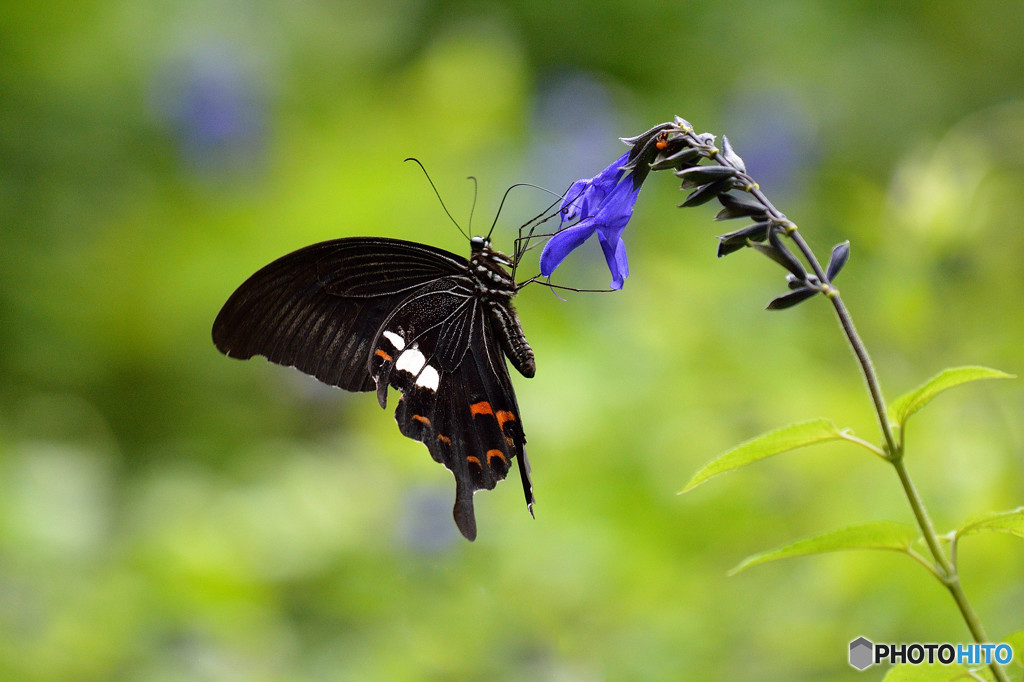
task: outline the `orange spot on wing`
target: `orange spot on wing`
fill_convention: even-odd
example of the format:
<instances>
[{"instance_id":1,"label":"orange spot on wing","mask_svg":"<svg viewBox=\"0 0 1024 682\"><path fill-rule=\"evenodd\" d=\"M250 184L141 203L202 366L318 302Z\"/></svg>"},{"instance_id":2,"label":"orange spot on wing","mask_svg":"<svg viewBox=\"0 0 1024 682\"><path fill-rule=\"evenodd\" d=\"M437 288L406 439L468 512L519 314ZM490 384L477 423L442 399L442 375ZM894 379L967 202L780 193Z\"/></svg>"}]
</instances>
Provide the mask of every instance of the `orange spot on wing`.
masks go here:
<instances>
[{"instance_id":1,"label":"orange spot on wing","mask_svg":"<svg viewBox=\"0 0 1024 682\"><path fill-rule=\"evenodd\" d=\"M382 349L377 349L375 354L380 357L386 362L391 362L392 358L389 354Z\"/></svg>"},{"instance_id":2,"label":"orange spot on wing","mask_svg":"<svg viewBox=\"0 0 1024 682\"><path fill-rule=\"evenodd\" d=\"M488 401L481 401L470 405L471 415L475 416L479 414L493 415L492 407Z\"/></svg>"},{"instance_id":3,"label":"orange spot on wing","mask_svg":"<svg viewBox=\"0 0 1024 682\"><path fill-rule=\"evenodd\" d=\"M510 447L514 447L516 445L511 437L505 436L506 441Z\"/></svg>"},{"instance_id":4,"label":"orange spot on wing","mask_svg":"<svg viewBox=\"0 0 1024 682\"><path fill-rule=\"evenodd\" d=\"M430 420L424 416L416 414L415 413L412 417L413 420L418 421L422 423L427 426L430 426Z\"/></svg>"},{"instance_id":5,"label":"orange spot on wing","mask_svg":"<svg viewBox=\"0 0 1024 682\"><path fill-rule=\"evenodd\" d=\"M491 459L496 457L500 459L507 464L507 460L505 456L501 451L496 449L492 449L487 452L487 458L489 464Z\"/></svg>"},{"instance_id":6,"label":"orange spot on wing","mask_svg":"<svg viewBox=\"0 0 1024 682\"><path fill-rule=\"evenodd\" d=\"M516 420L515 416L512 412L503 410L498 410L495 414L499 427L503 429L505 423L509 421L514 421Z\"/></svg>"},{"instance_id":7,"label":"orange spot on wing","mask_svg":"<svg viewBox=\"0 0 1024 682\"><path fill-rule=\"evenodd\" d=\"M439 441L448 445L451 445L452 442L450 438L442 434L438 434L437 437L438 441Z\"/></svg>"},{"instance_id":8,"label":"orange spot on wing","mask_svg":"<svg viewBox=\"0 0 1024 682\"><path fill-rule=\"evenodd\" d=\"M475 456L468 456L467 459L468 462L477 464L479 467L480 463L480 459Z\"/></svg>"}]
</instances>

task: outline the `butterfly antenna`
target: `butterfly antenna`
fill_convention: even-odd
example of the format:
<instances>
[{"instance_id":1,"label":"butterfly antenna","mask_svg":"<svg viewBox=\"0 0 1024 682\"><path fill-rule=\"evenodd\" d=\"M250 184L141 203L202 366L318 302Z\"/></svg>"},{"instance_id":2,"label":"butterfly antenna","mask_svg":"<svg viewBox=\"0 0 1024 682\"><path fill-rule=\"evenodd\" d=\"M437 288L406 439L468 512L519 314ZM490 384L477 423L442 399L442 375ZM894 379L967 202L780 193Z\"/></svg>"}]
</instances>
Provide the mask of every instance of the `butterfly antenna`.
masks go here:
<instances>
[{"instance_id":1,"label":"butterfly antenna","mask_svg":"<svg viewBox=\"0 0 1024 682\"><path fill-rule=\"evenodd\" d=\"M515 241L515 245L513 255L512 275L514 279L520 258L526 249L520 247L524 241L523 230L526 226L544 216L562 197L548 189L531 183L516 183L509 187L504 194L487 237L489 239L495 227L505 203L512 190L521 187L529 187L543 191L557 197L556 201L550 205L538 216L533 218L519 228L519 236ZM528 244L529 236L524 239Z\"/></svg>"},{"instance_id":2,"label":"butterfly antenna","mask_svg":"<svg viewBox=\"0 0 1024 682\"><path fill-rule=\"evenodd\" d=\"M420 167L433 190L446 214L452 222L464 237L469 240L470 236L463 230L447 208L436 187L422 163L416 157L409 157L403 160L406 161L413 161Z\"/></svg>"},{"instance_id":3,"label":"butterfly antenna","mask_svg":"<svg viewBox=\"0 0 1024 682\"><path fill-rule=\"evenodd\" d=\"M567 205L575 206L576 200L582 195L584 190L582 188L576 195L571 198L566 197L567 192L557 196L561 199L564 206L548 215L547 212L553 208L557 201L548 206L543 212L529 221L520 228L520 241L524 241L522 234L523 229L529 226L529 232L525 239L526 245L523 249L523 253L536 247L536 244L530 244L531 240L535 237L542 239L549 238L562 231L565 227L560 225L554 232L546 234L535 234L536 229L556 216L560 216L563 212L563 207ZM581 219L578 215L576 219Z\"/></svg>"},{"instance_id":4,"label":"butterfly antenna","mask_svg":"<svg viewBox=\"0 0 1024 682\"><path fill-rule=\"evenodd\" d=\"M529 183L516 183L509 187L504 194L493 223L487 236L489 238L495 227L503 207L508 197L512 190L521 187L530 187L550 194L556 197L560 200L562 196L543 187ZM555 204L553 203L544 210L538 217L542 216ZM527 225L537 219L537 216L526 223Z\"/></svg>"},{"instance_id":5,"label":"butterfly antenna","mask_svg":"<svg viewBox=\"0 0 1024 682\"><path fill-rule=\"evenodd\" d=\"M472 221L478 196L478 182L476 176L468 176L467 179L472 181L474 190L473 196L467 229L472 234Z\"/></svg>"}]
</instances>

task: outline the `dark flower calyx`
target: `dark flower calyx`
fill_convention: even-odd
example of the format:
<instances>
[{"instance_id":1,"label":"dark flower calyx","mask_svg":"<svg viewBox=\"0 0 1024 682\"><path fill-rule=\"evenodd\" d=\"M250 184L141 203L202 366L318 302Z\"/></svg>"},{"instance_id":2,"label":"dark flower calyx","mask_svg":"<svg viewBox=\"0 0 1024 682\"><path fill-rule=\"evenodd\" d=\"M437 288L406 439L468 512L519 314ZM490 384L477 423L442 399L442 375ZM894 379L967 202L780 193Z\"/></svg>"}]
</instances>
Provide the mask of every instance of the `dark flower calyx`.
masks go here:
<instances>
[{"instance_id":1,"label":"dark flower calyx","mask_svg":"<svg viewBox=\"0 0 1024 682\"><path fill-rule=\"evenodd\" d=\"M682 188L691 188L700 186L710 182L720 180L724 178L732 178L736 176L738 172L735 168L719 165L698 165L678 171L674 174L683 180Z\"/></svg>"},{"instance_id":2,"label":"dark flower calyx","mask_svg":"<svg viewBox=\"0 0 1024 682\"><path fill-rule=\"evenodd\" d=\"M676 115L674 118L674 124L685 132L693 132L693 126L686 120Z\"/></svg>"},{"instance_id":3,"label":"dark flower calyx","mask_svg":"<svg viewBox=\"0 0 1024 682\"><path fill-rule=\"evenodd\" d=\"M753 248L765 255L784 267L797 278L802 281L808 280L806 271L802 265L796 258L781 242L779 235L779 229L770 229L768 235L768 244L751 244Z\"/></svg>"},{"instance_id":4,"label":"dark flower calyx","mask_svg":"<svg viewBox=\"0 0 1024 682\"><path fill-rule=\"evenodd\" d=\"M687 149L688 143L687 138L679 133L674 124L662 124L639 136L632 138L624 138L623 141L632 144L632 148L628 154L626 163L621 167L625 170L631 171L634 188L639 189L651 169L651 165L656 159L674 155Z\"/></svg>"},{"instance_id":5,"label":"dark flower calyx","mask_svg":"<svg viewBox=\"0 0 1024 682\"><path fill-rule=\"evenodd\" d=\"M745 165L741 157L735 153L727 138L723 134L722 141L722 147L720 155L725 163L732 166L741 172L746 173Z\"/></svg>"},{"instance_id":6,"label":"dark flower calyx","mask_svg":"<svg viewBox=\"0 0 1024 682\"><path fill-rule=\"evenodd\" d=\"M658 155L673 154L688 147L688 142L685 137L673 131L662 131L656 135L634 145L627 157L627 163L622 167L629 169L645 164L649 165Z\"/></svg>"},{"instance_id":7,"label":"dark flower calyx","mask_svg":"<svg viewBox=\"0 0 1024 682\"><path fill-rule=\"evenodd\" d=\"M815 274L807 274L805 278L802 279L792 274L787 274L786 278L789 289L794 290L805 288L811 288L817 291L821 291L821 283Z\"/></svg>"},{"instance_id":8,"label":"dark flower calyx","mask_svg":"<svg viewBox=\"0 0 1024 682\"><path fill-rule=\"evenodd\" d=\"M669 141L669 146L664 150L659 151L650 165L650 169L655 171L659 170L674 169L680 170L694 166L702 157L701 151L684 145L680 143L679 149L668 153L672 148L672 144L676 141L686 142L685 138L678 137Z\"/></svg>"},{"instance_id":9,"label":"dark flower calyx","mask_svg":"<svg viewBox=\"0 0 1024 682\"><path fill-rule=\"evenodd\" d=\"M819 292L813 288L801 288L778 297L772 300L765 308L769 310L780 310L792 307L812 297Z\"/></svg>"},{"instance_id":10,"label":"dark flower calyx","mask_svg":"<svg viewBox=\"0 0 1024 682\"><path fill-rule=\"evenodd\" d=\"M639 145L642 146L649 139L655 137L662 132L670 130L677 130L680 126L675 123L666 122L654 126L645 132L633 137L619 138L622 142L635 148Z\"/></svg>"},{"instance_id":11,"label":"dark flower calyx","mask_svg":"<svg viewBox=\"0 0 1024 682\"><path fill-rule=\"evenodd\" d=\"M806 274L802 277L792 273L786 275L787 286L791 291L774 299L765 307L769 310L780 310L792 307L812 297L822 291L822 284L815 274Z\"/></svg>"},{"instance_id":12,"label":"dark flower calyx","mask_svg":"<svg viewBox=\"0 0 1024 682\"><path fill-rule=\"evenodd\" d=\"M715 146L715 135L711 133L702 133L691 136L695 139L690 143L692 147L699 149L708 155L717 150Z\"/></svg>"},{"instance_id":13,"label":"dark flower calyx","mask_svg":"<svg viewBox=\"0 0 1024 682\"><path fill-rule=\"evenodd\" d=\"M718 258L748 246L749 242L762 242L766 240L771 223L766 221L754 224L738 230L719 236Z\"/></svg>"},{"instance_id":14,"label":"dark flower calyx","mask_svg":"<svg viewBox=\"0 0 1024 682\"><path fill-rule=\"evenodd\" d=\"M731 189L733 181L731 177L726 177L722 179L702 185L689 194L684 201L678 207L689 207L698 206L708 202L720 194ZM681 189L688 189L685 180Z\"/></svg>"},{"instance_id":15,"label":"dark flower calyx","mask_svg":"<svg viewBox=\"0 0 1024 682\"><path fill-rule=\"evenodd\" d=\"M850 241L845 241L835 246L832 251L826 274L829 282L833 281L845 265L849 258L850 252Z\"/></svg>"},{"instance_id":16,"label":"dark flower calyx","mask_svg":"<svg viewBox=\"0 0 1024 682\"><path fill-rule=\"evenodd\" d=\"M746 194L738 195L723 193L718 196L719 201L723 205L723 209L715 216L715 220L726 220L744 217L750 217L756 220L763 221L768 220L768 213L766 208L758 201Z\"/></svg>"}]
</instances>

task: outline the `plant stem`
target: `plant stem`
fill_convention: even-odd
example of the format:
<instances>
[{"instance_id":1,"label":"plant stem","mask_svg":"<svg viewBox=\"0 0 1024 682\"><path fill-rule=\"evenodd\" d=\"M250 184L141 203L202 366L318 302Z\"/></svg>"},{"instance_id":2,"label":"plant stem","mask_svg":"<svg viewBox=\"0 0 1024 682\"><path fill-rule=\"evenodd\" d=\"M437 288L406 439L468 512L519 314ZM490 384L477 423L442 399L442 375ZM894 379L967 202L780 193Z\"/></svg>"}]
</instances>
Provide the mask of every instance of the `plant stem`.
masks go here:
<instances>
[{"instance_id":1,"label":"plant stem","mask_svg":"<svg viewBox=\"0 0 1024 682\"><path fill-rule=\"evenodd\" d=\"M937 575L950 592L976 642L981 643L989 641L983 626L970 604L962 588L956 568L941 549L934 527L925 509L922 501L906 470L903 458L892 461L925 539L940 569ZM993 664L992 669L997 680L1006 680L1001 667Z\"/></svg>"},{"instance_id":2,"label":"plant stem","mask_svg":"<svg viewBox=\"0 0 1024 682\"><path fill-rule=\"evenodd\" d=\"M970 604L962 588L956 568L942 549L937 533L922 500L909 476L904 463L902 441L898 446L888 419L885 401L870 357L837 290L828 283L821 265L794 225L789 234L821 281L829 285L826 292L832 303L848 341L860 365L870 393L886 445L888 460L895 469L919 527L936 564L936 575L953 597L974 640L980 644L989 641L980 620ZM989 665L995 679L1001 682L1009 682L1003 667L993 661Z\"/></svg>"},{"instance_id":3,"label":"plant stem","mask_svg":"<svg viewBox=\"0 0 1024 682\"><path fill-rule=\"evenodd\" d=\"M845 334L859 362L871 396L890 460L902 459L902 452L896 442L888 417L884 398L870 357L837 290L832 287L830 298ZM790 236L807 259L822 282L827 282L824 271L800 233L794 229Z\"/></svg>"},{"instance_id":4,"label":"plant stem","mask_svg":"<svg viewBox=\"0 0 1024 682\"><path fill-rule=\"evenodd\" d=\"M922 534L934 560L934 565L929 567L950 592L960 611L975 641L980 644L989 641L983 627L962 589L955 564L943 550L933 524L903 462L903 436L897 441L888 418L885 400L871 359L836 288L831 283L824 269L794 224L774 206L741 165L695 134L688 123L677 118L676 122L692 147L706 150L705 155L717 163L735 169L738 187L751 194L764 208L769 218L791 238L815 273L822 291L831 301L843 330L860 366L870 394L884 440L884 457L895 469ZM989 666L996 680L1000 682L1009 682L1003 667L992 661Z\"/></svg>"}]
</instances>

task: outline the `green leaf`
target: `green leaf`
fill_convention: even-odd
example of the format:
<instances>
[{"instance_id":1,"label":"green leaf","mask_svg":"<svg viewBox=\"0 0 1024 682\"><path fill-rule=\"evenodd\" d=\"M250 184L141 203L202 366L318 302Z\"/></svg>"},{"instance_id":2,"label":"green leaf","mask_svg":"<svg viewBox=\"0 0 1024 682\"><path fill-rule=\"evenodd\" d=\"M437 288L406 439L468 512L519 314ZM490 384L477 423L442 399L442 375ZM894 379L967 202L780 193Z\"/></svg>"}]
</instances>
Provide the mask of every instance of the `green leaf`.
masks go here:
<instances>
[{"instance_id":1,"label":"green leaf","mask_svg":"<svg viewBox=\"0 0 1024 682\"><path fill-rule=\"evenodd\" d=\"M680 492L684 493L715 476L785 451L817 443L840 439L844 436L829 419L820 419L791 425L758 436L711 460L698 471Z\"/></svg>"},{"instance_id":2,"label":"green leaf","mask_svg":"<svg viewBox=\"0 0 1024 682\"><path fill-rule=\"evenodd\" d=\"M906 524L889 521L877 521L842 528L809 538L804 539L780 548L756 554L748 557L730 571L728 575L733 575L752 566L791 557L845 550L872 549L907 551L918 535L917 530Z\"/></svg>"},{"instance_id":3,"label":"green leaf","mask_svg":"<svg viewBox=\"0 0 1024 682\"><path fill-rule=\"evenodd\" d=\"M1024 630L1019 630L1004 637L1001 641L1010 645L1014 652L1014 656L1011 665L1019 668L1024 666L1024 656L1021 655L1024 653Z\"/></svg>"},{"instance_id":4,"label":"green leaf","mask_svg":"<svg viewBox=\"0 0 1024 682\"><path fill-rule=\"evenodd\" d=\"M910 416L922 408L938 394L963 383L985 379L1006 378L1016 378L1012 375L998 370L977 366L945 369L919 387L895 399L889 406L889 417L902 428Z\"/></svg>"},{"instance_id":5,"label":"green leaf","mask_svg":"<svg viewBox=\"0 0 1024 682\"><path fill-rule=\"evenodd\" d=\"M955 680L965 680L992 679L989 677L973 677L968 668L958 664L944 665L940 663L924 663L919 665L901 664L891 667L883 678L883 682L951 682Z\"/></svg>"},{"instance_id":6,"label":"green leaf","mask_svg":"<svg viewBox=\"0 0 1024 682\"><path fill-rule=\"evenodd\" d=\"M982 532L999 532L1011 534L1024 539L1024 506L1012 510L984 513L969 518L957 531L957 535L962 536Z\"/></svg>"}]
</instances>

